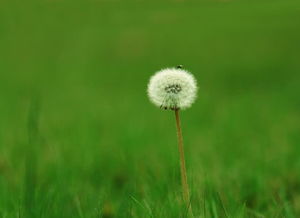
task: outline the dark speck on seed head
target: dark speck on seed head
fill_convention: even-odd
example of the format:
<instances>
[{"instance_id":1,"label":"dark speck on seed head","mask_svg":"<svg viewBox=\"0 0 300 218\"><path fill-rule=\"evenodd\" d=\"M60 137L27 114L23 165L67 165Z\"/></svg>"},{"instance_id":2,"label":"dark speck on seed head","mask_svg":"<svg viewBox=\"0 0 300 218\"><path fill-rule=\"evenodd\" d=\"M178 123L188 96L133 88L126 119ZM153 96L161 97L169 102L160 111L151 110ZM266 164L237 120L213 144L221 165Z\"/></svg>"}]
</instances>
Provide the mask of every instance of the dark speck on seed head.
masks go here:
<instances>
[{"instance_id":1,"label":"dark speck on seed head","mask_svg":"<svg viewBox=\"0 0 300 218\"><path fill-rule=\"evenodd\" d=\"M167 93L171 93L176 94L180 92L181 90L181 86L177 84L172 84L174 85L170 85L166 87L165 86L165 90Z\"/></svg>"}]
</instances>

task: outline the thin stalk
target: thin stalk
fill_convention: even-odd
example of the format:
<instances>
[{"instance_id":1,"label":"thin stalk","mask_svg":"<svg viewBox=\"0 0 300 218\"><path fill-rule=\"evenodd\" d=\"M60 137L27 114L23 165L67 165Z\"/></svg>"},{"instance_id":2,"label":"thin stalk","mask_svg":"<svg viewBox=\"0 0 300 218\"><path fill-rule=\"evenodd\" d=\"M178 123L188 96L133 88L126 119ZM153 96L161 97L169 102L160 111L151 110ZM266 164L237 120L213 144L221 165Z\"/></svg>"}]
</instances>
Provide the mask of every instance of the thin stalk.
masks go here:
<instances>
[{"instance_id":1,"label":"thin stalk","mask_svg":"<svg viewBox=\"0 0 300 218\"><path fill-rule=\"evenodd\" d=\"M188 185L187 178L186 170L184 153L183 140L181 126L179 113L179 109L175 109L176 125L177 129L178 145L180 160L181 178L182 185L182 189L183 199L187 206L187 208L189 208L190 200L189 193L189 189Z\"/></svg>"}]
</instances>

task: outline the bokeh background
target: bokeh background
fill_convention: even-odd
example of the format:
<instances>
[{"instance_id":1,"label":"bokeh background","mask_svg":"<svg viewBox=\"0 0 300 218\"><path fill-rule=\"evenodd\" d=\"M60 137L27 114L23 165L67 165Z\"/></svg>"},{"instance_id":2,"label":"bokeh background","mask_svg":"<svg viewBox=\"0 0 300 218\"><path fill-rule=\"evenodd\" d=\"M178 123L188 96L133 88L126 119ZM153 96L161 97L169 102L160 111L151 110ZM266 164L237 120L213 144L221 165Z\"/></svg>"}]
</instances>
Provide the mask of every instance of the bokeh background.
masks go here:
<instances>
[{"instance_id":1,"label":"bokeh background","mask_svg":"<svg viewBox=\"0 0 300 218\"><path fill-rule=\"evenodd\" d=\"M171 217L185 217L186 213L181 200L178 155L174 115L172 111L163 111L150 104L146 94L146 89L149 78L156 70L181 64L196 76L199 86L198 99L192 108L181 113L189 182L191 187L191 202L195 217L300 217L300 86L300 2L296 0L231 0L125 1L92 0L84 1L56 0L1 0L0 5L0 217Z\"/></svg>"}]
</instances>

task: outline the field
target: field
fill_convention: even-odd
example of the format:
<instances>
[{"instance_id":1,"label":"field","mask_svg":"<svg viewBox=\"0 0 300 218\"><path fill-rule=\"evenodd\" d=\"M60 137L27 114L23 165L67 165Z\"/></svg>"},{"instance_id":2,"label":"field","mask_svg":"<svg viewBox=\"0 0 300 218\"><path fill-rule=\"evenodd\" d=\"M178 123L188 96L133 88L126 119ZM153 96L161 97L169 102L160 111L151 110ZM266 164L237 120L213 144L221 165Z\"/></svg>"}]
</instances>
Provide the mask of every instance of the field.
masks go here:
<instances>
[{"instance_id":1,"label":"field","mask_svg":"<svg viewBox=\"0 0 300 218\"><path fill-rule=\"evenodd\" d=\"M146 91L150 76L160 69L181 64L196 76L199 87L198 98L193 107L181 113L188 177L191 190L191 203L194 216L204 218L226 217L231 218L296 218L300 216L300 2L296 0L264 0L148 1L105 1L33 0L29 1L1 0L0 5L0 218L52 218L135 217L172 218L189 216L181 198L180 174L174 113L157 108L149 102Z\"/></svg>"}]
</instances>

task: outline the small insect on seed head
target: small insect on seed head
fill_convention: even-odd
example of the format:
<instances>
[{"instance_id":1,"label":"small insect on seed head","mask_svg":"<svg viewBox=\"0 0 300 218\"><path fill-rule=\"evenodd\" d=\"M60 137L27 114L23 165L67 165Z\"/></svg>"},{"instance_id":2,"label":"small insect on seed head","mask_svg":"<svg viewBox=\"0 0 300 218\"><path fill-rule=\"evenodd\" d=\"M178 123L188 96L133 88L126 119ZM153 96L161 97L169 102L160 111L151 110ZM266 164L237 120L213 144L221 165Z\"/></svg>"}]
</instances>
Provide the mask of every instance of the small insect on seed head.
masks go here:
<instances>
[{"instance_id":1,"label":"small insect on seed head","mask_svg":"<svg viewBox=\"0 0 300 218\"><path fill-rule=\"evenodd\" d=\"M148 86L148 94L151 101L153 103L157 106L164 109L169 109L173 110L178 109L184 109L190 107L196 98L197 90L197 86L196 81L193 75L186 70L182 69L182 65L180 65L175 68L170 68L164 69L155 73L150 79Z\"/></svg>"}]
</instances>

